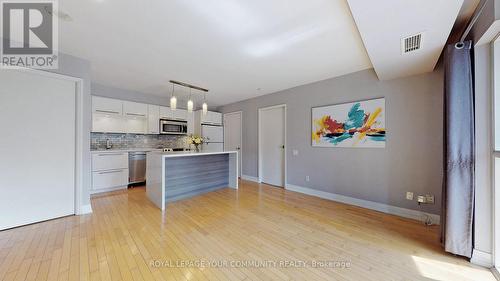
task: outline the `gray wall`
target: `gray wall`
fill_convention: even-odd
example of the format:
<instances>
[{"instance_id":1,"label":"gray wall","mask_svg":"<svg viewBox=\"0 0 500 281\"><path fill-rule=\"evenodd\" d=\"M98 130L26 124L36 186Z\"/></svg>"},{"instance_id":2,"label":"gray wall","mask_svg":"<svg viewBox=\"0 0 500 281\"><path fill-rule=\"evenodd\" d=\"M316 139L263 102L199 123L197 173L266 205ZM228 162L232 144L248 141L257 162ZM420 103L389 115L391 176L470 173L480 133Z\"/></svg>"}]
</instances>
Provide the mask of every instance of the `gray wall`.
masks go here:
<instances>
[{"instance_id":1,"label":"gray wall","mask_svg":"<svg viewBox=\"0 0 500 281\"><path fill-rule=\"evenodd\" d=\"M91 88L91 94L93 95L124 100L143 103L149 104L153 104L167 106L169 105L170 97L170 93L165 93L165 96L163 97L129 90L116 88L95 83L92 83Z\"/></svg>"},{"instance_id":2,"label":"gray wall","mask_svg":"<svg viewBox=\"0 0 500 281\"><path fill-rule=\"evenodd\" d=\"M83 177L82 204L85 205L90 204L91 171L90 137L91 125L91 103L90 88L91 83L90 62L70 55L59 53L59 69L49 71L52 72L69 76L80 78L83 80L83 141L82 168Z\"/></svg>"},{"instance_id":3,"label":"gray wall","mask_svg":"<svg viewBox=\"0 0 500 281\"><path fill-rule=\"evenodd\" d=\"M371 69L303 86L221 107L221 112L243 111L242 175L257 177L258 171L258 108L279 104L287 104L287 164L288 184L296 185L405 208L420 210L436 214L440 213L442 172L443 76L440 71L422 75L388 81L379 81L374 71ZM368 99L385 96L386 100L387 148L381 149L312 148L311 143L311 107ZM437 204L418 207L415 201L405 200L405 191L412 191L416 194L435 194ZM294 148L300 152L298 156L291 155ZM305 181L305 175L310 175L310 182Z\"/></svg>"},{"instance_id":4,"label":"gray wall","mask_svg":"<svg viewBox=\"0 0 500 281\"><path fill-rule=\"evenodd\" d=\"M124 89L122 89L95 83L92 83L91 88L92 95L118 99L149 104L152 104L165 106L169 106L170 102L170 91L165 92L163 96L150 94ZM178 108L186 109L187 93L182 93L179 97L178 89L176 90L177 96L177 104ZM201 109L201 105L200 98L203 97L199 94L193 95L195 100L195 109ZM209 110L216 110L216 108L212 107L208 101Z\"/></svg>"}]
</instances>

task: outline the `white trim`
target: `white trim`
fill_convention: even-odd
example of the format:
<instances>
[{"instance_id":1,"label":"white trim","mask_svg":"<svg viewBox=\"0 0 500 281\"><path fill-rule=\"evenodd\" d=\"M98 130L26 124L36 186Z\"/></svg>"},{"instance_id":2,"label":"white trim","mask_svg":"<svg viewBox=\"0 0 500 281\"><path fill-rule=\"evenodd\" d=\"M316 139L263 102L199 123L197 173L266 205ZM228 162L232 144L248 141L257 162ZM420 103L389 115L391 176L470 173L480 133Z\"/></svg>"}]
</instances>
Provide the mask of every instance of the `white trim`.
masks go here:
<instances>
[{"instance_id":1,"label":"white trim","mask_svg":"<svg viewBox=\"0 0 500 281\"><path fill-rule=\"evenodd\" d=\"M285 104L272 105L274 106L263 107L258 109L258 181L262 183L262 158L261 153L262 149L261 148L261 111L284 107L284 118L284 147L285 145L284 154L284 184L283 188L287 187L287 148L288 150L287 141L287 105Z\"/></svg>"},{"instance_id":2,"label":"white trim","mask_svg":"<svg viewBox=\"0 0 500 281\"><path fill-rule=\"evenodd\" d=\"M75 128L75 200L75 206L74 215L82 214L85 207L82 203L83 185L83 160L84 158L83 139L85 135L83 131L84 109L83 79L76 77L61 74L48 71L28 68L14 68L17 70L53 78L75 82L75 103L76 101L75 116L76 121Z\"/></svg>"},{"instance_id":3,"label":"white trim","mask_svg":"<svg viewBox=\"0 0 500 281\"><path fill-rule=\"evenodd\" d=\"M78 215L82 215L89 214L93 212L92 209L92 208L91 204L86 204L88 205L82 205L80 209L80 213L78 213Z\"/></svg>"},{"instance_id":4,"label":"white trim","mask_svg":"<svg viewBox=\"0 0 500 281\"><path fill-rule=\"evenodd\" d=\"M243 155L243 133L242 135L243 129L243 111L234 111L236 112L231 112L223 114L223 118L224 138L224 144L226 143L226 139L225 120L226 116L239 114L240 116L240 150L239 156L240 156L238 160L239 169L238 174L239 172L239 176L243 177L242 161Z\"/></svg>"},{"instance_id":5,"label":"white trim","mask_svg":"<svg viewBox=\"0 0 500 281\"><path fill-rule=\"evenodd\" d=\"M244 180L260 183L259 178L257 177L250 176L242 174L241 177L242 180Z\"/></svg>"},{"instance_id":6,"label":"white trim","mask_svg":"<svg viewBox=\"0 0 500 281\"><path fill-rule=\"evenodd\" d=\"M427 216L430 218L433 224L440 224L440 215L432 214L420 211L414 210L398 207L376 202L364 200L346 196L313 189L305 187L298 186L290 184L287 184L286 187L287 190L293 191L305 194L330 200L347 204L361 207L377 211L395 215L420 221L425 222Z\"/></svg>"},{"instance_id":7,"label":"white trim","mask_svg":"<svg viewBox=\"0 0 500 281\"><path fill-rule=\"evenodd\" d=\"M496 142L495 138L496 134L496 107L497 99L500 95L500 78L496 77L500 70L500 38L498 32L491 43L491 57L492 61L491 70L492 103L491 108L491 134L490 139L491 141L490 148L493 152L491 156L491 191L493 200L492 205L492 253L490 263L492 263L496 269L500 269L500 257L498 253L500 253L500 206L499 208L500 200L500 181L495 176L499 168L496 164L496 157L498 157L498 152L495 152L496 146ZM474 259L474 251L481 251L474 249L473 254Z\"/></svg>"},{"instance_id":8,"label":"white trim","mask_svg":"<svg viewBox=\"0 0 500 281\"><path fill-rule=\"evenodd\" d=\"M496 280L500 280L500 274L498 270L494 267L493 267L491 268L490 269L490 270L496 279Z\"/></svg>"},{"instance_id":9,"label":"white trim","mask_svg":"<svg viewBox=\"0 0 500 281\"><path fill-rule=\"evenodd\" d=\"M474 46L478 47L484 44L488 44L495 40L498 35L500 32L500 20L495 20L490 26L483 34L481 38L476 42Z\"/></svg>"},{"instance_id":10,"label":"white trim","mask_svg":"<svg viewBox=\"0 0 500 281\"><path fill-rule=\"evenodd\" d=\"M493 257L491 253L487 253L479 250L477 249L473 249L472 257L470 261L472 263L481 266L489 268L493 266Z\"/></svg>"}]
</instances>

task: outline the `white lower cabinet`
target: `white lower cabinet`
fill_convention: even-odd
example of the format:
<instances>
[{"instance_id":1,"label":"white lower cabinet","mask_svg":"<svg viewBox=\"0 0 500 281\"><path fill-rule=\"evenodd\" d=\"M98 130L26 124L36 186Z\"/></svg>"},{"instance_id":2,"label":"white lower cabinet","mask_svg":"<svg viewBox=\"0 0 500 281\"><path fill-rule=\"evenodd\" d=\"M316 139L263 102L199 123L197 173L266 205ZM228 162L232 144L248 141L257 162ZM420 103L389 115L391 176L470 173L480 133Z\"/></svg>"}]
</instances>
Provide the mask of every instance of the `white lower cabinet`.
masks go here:
<instances>
[{"instance_id":1,"label":"white lower cabinet","mask_svg":"<svg viewBox=\"0 0 500 281\"><path fill-rule=\"evenodd\" d=\"M118 169L120 170L115 170L101 171L93 172L93 190L96 191L110 189L115 187L119 187L128 185L128 181L129 171L128 169Z\"/></svg>"},{"instance_id":2,"label":"white lower cabinet","mask_svg":"<svg viewBox=\"0 0 500 281\"><path fill-rule=\"evenodd\" d=\"M127 186L129 182L128 157L128 152L97 152L92 155L92 193L96 193Z\"/></svg>"},{"instance_id":3,"label":"white lower cabinet","mask_svg":"<svg viewBox=\"0 0 500 281\"><path fill-rule=\"evenodd\" d=\"M111 170L124 169L128 169L128 152L103 152L101 153L96 153L92 155L92 170L95 171Z\"/></svg>"}]
</instances>

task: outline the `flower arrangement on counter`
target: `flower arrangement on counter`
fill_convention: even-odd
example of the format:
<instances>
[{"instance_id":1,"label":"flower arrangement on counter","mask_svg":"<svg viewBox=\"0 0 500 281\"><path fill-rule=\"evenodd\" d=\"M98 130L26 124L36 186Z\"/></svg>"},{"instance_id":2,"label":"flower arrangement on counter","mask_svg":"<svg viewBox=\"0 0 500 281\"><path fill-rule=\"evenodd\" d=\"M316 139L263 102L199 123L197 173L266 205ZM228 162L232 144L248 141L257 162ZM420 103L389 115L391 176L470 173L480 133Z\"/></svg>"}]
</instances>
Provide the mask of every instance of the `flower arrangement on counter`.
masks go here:
<instances>
[{"instance_id":1,"label":"flower arrangement on counter","mask_svg":"<svg viewBox=\"0 0 500 281\"><path fill-rule=\"evenodd\" d=\"M199 151L199 146L209 140L207 139L209 138L204 138L198 135L189 135L188 138L188 142L189 144L193 144L195 147L196 151Z\"/></svg>"}]
</instances>

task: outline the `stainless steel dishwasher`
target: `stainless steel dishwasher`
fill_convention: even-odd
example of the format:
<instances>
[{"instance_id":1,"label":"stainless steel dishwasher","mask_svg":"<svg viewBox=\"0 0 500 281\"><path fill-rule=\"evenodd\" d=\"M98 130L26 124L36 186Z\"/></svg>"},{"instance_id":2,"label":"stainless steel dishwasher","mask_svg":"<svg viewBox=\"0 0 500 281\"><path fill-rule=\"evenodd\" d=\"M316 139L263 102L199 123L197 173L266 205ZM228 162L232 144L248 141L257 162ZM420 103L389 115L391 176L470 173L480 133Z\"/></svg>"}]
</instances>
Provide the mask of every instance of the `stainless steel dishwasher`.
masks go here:
<instances>
[{"instance_id":1,"label":"stainless steel dishwasher","mask_svg":"<svg viewBox=\"0 0 500 281\"><path fill-rule=\"evenodd\" d=\"M129 184L133 184L142 183L146 181L146 152L129 152Z\"/></svg>"}]
</instances>

